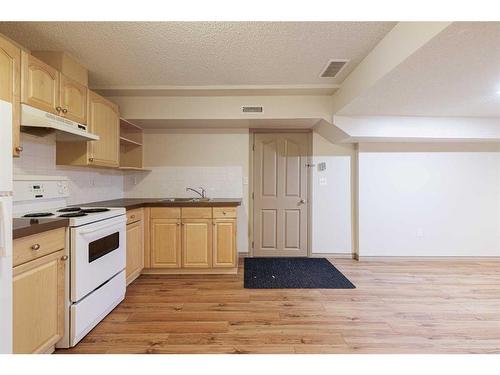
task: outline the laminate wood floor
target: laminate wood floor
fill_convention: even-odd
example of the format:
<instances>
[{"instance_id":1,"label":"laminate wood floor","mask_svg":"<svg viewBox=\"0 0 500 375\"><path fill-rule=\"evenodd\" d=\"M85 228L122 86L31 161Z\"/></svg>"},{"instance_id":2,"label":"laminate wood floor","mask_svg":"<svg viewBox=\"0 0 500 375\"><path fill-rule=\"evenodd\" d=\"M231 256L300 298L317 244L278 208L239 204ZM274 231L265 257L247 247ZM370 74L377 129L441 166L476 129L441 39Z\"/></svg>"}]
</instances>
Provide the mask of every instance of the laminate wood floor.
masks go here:
<instances>
[{"instance_id":1,"label":"laminate wood floor","mask_svg":"<svg viewBox=\"0 0 500 375\"><path fill-rule=\"evenodd\" d=\"M356 289L333 290L309 289L256 290L244 289L242 263L238 275L173 276L143 275L128 287L126 299L75 347L69 350L58 350L57 353L500 353L500 260L424 260L356 261L348 259L333 259L332 263L356 285Z\"/></svg>"}]
</instances>

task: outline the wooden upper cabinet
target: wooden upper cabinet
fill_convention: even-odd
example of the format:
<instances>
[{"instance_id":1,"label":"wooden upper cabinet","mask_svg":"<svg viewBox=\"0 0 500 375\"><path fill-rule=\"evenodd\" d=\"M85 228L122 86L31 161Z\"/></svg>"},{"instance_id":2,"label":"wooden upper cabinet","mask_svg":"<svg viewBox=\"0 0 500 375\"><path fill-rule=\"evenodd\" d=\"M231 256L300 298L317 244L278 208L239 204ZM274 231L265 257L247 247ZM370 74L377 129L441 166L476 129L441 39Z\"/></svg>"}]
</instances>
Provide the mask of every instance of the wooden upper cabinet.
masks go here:
<instances>
[{"instance_id":1,"label":"wooden upper cabinet","mask_svg":"<svg viewBox=\"0 0 500 375\"><path fill-rule=\"evenodd\" d=\"M87 124L87 87L70 78L60 73L60 89L59 87L60 97L59 101L61 109L61 115L73 121L83 124Z\"/></svg>"},{"instance_id":2,"label":"wooden upper cabinet","mask_svg":"<svg viewBox=\"0 0 500 375\"><path fill-rule=\"evenodd\" d=\"M182 266L188 268L210 268L212 265L212 219L182 219Z\"/></svg>"},{"instance_id":3,"label":"wooden upper cabinet","mask_svg":"<svg viewBox=\"0 0 500 375\"><path fill-rule=\"evenodd\" d=\"M31 55L23 51L21 55L21 79L22 83L21 98L22 103L24 103L44 111L55 114L60 114L59 97L59 72L54 68Z\"/></svg>"},{"instance_id":4,"label":"wooden upper cabinet","mask_svg":"<svg viewBox=\"0 0 500 375\"><path fill-rule=\"evenodd\" d=\"M89 90L88 93L88 103L87 122L89 131L99 136L101 138L97 141L88 142L89 154L88 163L92 165L110 167L119 167L119 111L118 106L95 93Z\"/></svg>"},{"instance_id":5,"label":"wooden upper cabinet","mask_svg":"<svg viewBox=\"0 0 500 375\"><path fill-rule=\"evenodd\" d=\"M12 104L12 129L13 155L18 157L22 150L19 139L20 127L20 101L21 85L20 77L21 55L21 50L7 39L0 35L0 100L6 101Z\"/></svg>"}]
</instances>

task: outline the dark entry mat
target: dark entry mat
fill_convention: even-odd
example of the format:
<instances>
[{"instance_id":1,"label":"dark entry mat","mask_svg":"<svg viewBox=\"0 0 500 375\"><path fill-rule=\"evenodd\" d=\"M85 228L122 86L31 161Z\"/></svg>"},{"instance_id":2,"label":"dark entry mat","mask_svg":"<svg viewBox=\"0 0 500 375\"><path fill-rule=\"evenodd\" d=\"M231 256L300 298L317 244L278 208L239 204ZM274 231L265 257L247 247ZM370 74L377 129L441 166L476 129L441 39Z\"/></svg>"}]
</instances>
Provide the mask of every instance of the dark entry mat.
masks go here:
<instances>
[{"instance_id":1,"label":"dark entry mat","mask_svg":"<svg viewBox=\"0 0 500 375\"><path fill-rule=\"evenodd\" d=\"M352 289L356 287L338 270L325 258L270 257L262 257L258 258L244 258L244 288L255 289L309 288L335 289Z\"/></svg>"}]
</instances>

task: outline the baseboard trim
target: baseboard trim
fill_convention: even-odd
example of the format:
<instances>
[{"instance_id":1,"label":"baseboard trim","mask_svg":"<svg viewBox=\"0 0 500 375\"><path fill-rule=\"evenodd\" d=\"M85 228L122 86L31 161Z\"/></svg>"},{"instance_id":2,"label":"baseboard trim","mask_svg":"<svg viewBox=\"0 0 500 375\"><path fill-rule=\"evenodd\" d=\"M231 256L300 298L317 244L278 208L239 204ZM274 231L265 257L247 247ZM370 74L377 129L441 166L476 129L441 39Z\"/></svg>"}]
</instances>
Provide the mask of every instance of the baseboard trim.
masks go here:
<instances>
[{"instance_id":1,"label":"baseboard trim","mask_svg":"<svg viewBox=\"0 0 500 375\"><path fill-rule=\"evenodd\" d=\"M335 258L352 259L356 259L356 254L342 253L314 253L309 256L312 258ZM247 252L240 252L242 253L238 253L238 257L241 258L251 257L251 255Z\"/></svg>"},{"instance_id":2,"label":"baseboard trim","mask_svg":"<svg viewBox=\"0 0 500 375\"><path fill-rule=\"evenodd\" d=\"M314 253L309 256L312 258L335 258L348 259L352 259L354 258L354 254L350 253Z\"/></svg>"},{"instance_id":3,"label":"baseboard trim","mask_svg":"<svg viewBox=\"0 0 500 375\"><path fill-rule=\"evenodd\" d=\"M181 268L175 269L162 269L158 268L152 269L144 269L142 272L143 275L202 275L233 274L237 274L239 268L235 267L229 268L215 268L185 269Z\"/></svg>"},{"instance_id":4,"label":"baseboard trim","mask_svg":"<svg viewBox=\"0 0 500 375\"><path fill-rule=\"evenodd\" d=\"M358 256L358 261L399 261L397 260L406 261L464 261L470 261L493 260L500 260L500 256Z\"/></svg>"}]
</instances>

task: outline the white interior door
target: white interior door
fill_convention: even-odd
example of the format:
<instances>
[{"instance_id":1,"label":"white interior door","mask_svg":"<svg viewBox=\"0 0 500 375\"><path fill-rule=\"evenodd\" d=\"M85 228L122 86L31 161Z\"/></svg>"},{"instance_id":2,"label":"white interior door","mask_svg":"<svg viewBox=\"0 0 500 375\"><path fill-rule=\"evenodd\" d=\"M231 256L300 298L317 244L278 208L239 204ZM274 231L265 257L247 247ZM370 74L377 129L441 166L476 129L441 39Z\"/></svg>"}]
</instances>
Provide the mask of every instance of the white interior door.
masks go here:
<instances>
[{"instance_id":1,"label":"white interior door","mask_svg":"<svg viewBox=\"0 0 500 375\"><path fill-rule=\"evenodd\" d=\"M309 138L308 133L257 133L254 137L254 236L254 256L307 256L307 230L308 214L307 193L307 162Z\"/></svg>"}]
</instances>

